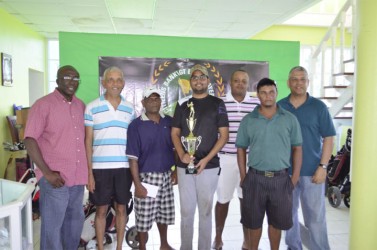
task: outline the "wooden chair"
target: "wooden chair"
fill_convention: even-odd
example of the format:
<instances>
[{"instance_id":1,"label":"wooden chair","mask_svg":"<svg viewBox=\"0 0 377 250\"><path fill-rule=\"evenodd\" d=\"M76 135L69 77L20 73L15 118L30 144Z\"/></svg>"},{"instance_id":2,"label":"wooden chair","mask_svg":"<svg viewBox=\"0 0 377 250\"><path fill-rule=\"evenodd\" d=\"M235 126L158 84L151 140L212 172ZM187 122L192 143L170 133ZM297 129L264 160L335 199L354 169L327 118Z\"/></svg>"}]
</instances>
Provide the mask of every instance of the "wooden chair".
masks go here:
<instances>
[{"instance_id":1,"label":"wooden chair","mask_svg":"<svg viewBox=\"0 0 377 250\"><path fill-rule=\"evenodd\" d=\"M12 142L15 143L16 143L20 142L19 137L18 131L16 127L16 116L6 116L7 121L10 132L12 138Z\"/></svg>"}]
</instances>

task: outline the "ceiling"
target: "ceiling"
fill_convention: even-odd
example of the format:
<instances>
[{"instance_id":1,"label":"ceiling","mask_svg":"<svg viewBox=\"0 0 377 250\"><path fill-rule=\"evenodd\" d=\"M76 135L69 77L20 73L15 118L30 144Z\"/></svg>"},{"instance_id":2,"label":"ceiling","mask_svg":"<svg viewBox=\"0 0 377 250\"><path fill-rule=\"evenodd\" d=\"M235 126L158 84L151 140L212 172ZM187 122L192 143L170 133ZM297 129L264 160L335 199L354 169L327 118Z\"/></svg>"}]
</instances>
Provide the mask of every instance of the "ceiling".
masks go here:
<instances>
[{"instance_id":1,"label":"ceiling","mask_svg":"<svg viewBox=\"0 0 377 250\"><path fill-rule=\"evenodd\" d=\"M59 31L93 33L136 34L167 36L225 38L247 39L269 27L275 24L281 24L317 3L322 1L318 0L192 0L188 1L170 0L0 0L0 7L27 25L32 29L49 39L57 39ZM339 0L326 0L330 2Z\"/></svg>"}]
</instances>

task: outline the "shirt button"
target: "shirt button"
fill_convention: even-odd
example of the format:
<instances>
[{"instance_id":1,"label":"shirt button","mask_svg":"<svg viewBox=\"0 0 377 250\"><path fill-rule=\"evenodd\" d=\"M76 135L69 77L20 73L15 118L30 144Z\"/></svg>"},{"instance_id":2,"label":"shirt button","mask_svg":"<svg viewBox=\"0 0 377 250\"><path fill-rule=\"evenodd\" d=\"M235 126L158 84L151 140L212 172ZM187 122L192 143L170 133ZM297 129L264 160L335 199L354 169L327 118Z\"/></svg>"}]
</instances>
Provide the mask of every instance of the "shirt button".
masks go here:
<instances>
[{"instance_id":1,"label":"shirt button","mask_svg":"<svg viewBox=\"0 0 377 250\"><path fill-rule=\"evenodd\" d=\"M78 160L77 162L79 163L81 161Z\"/></svg>"},{"instance_id":2,"label":"shirt button","mask_svg":"<svg viewBox=\"0 0 377 250\"><path fill-rule=\"evenodd\" d=\"M79 148L77 151L80 152Z\"/></svg>"},{"instance_id":3,"label":"shirt button","mask_svg":"<svg viewBox=\"0 0 377 250\"><path fill-rule=\"evenodd\" d=\"M78 140L79 140L79 138L75 138Z\"/></svg>"}]
</instances>

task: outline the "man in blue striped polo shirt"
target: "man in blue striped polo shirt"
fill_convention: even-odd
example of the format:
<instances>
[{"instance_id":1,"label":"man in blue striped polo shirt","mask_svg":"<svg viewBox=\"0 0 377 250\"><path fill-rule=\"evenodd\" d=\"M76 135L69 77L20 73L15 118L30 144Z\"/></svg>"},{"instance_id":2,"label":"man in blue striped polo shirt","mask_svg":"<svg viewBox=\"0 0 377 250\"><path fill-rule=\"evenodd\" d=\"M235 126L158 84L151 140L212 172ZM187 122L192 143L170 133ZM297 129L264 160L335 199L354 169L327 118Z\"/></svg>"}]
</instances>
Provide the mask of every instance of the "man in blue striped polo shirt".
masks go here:
<instances>
[{"instance_id":1,"label":"man in blue striped polo shirt","mask_svg":"<svg viewBox=\"0 0 377 250\"><path fill-rule=\"evenodd\" d=\"M88 163L88 170L89 178L88 183L89 197L91 201L96 207L95 226L98 249L103 250L103 239L105 231L107 209L113 197L115 202L116 218L117 244L117 250L122 249L122 244L124 236L126 221L126 207L131 197L130 189L132 182L132 178L130 173L128 160L126 156L127 130L130 123L134 118L135 114L133 105L125 100L120 94L125 84L123 73L118 67L111 67L105 70L102 81L102 85L106 90L105 94L87 105L85 112L85 120L86 136L85 140Z\"/></svg>"},{"instance_id":2,"label":"man in blue striped polo shirt","mask_svg":"<svg viewBox=\"0 0 377 250\"><path fill-rule=\"evenodd\" d=\"M230 90L225 97L222 98L225 104L228 116L229 124L229 139L220 152L220 161L222 171L220 175L217 190L217 202L215 208L216 236L212 245L212 249L219 249L223 246L222 235L230 203L236 188L241 203L242 201L242 191L240 187L240 176L237 161L237 150L235 146L235 142L240 122L244 116L254 110L255 107L260 103L258 98L250 97L247 93L249 82L249 74L240 68L232 73L230 80ZM247 249L247 231L244 227L244 241L242 245L242 249Z\"/></svg>"}]
</instances>

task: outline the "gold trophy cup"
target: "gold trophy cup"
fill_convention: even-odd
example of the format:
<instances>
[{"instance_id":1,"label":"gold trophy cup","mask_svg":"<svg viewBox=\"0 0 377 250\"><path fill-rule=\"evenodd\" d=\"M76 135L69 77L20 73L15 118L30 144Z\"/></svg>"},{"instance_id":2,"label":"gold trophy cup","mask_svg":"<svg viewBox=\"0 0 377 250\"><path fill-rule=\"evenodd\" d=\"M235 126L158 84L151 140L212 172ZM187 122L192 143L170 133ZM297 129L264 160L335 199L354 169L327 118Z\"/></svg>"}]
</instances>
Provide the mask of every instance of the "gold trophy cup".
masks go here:
<instances>
[{"instance_id":1,"label":"gold trophy cup","mask_svg":"<svg viewBox=\"0 0 377 250\"><path fill-rule=\"evenodd\" d=\"M193 131L196 123L196 119L194 118L195 114L194 106L192 102L187 104L187 105L190 109L190 113L188 118L186 119L189 131L190 131L189 135L186 137L182 136L181 139L182 144L191 158L193 157L197 149L201 142L202 137L200 136L194 136ZM197 174L197 170L195 167L193 160L191 160L187 167L186 172L186 174Z\"/></svg>"}]
</instances>

